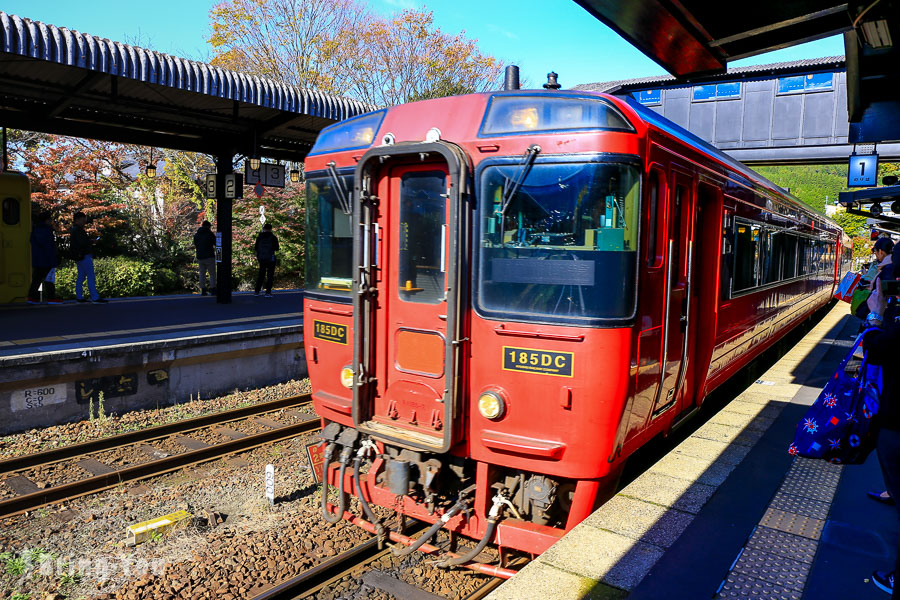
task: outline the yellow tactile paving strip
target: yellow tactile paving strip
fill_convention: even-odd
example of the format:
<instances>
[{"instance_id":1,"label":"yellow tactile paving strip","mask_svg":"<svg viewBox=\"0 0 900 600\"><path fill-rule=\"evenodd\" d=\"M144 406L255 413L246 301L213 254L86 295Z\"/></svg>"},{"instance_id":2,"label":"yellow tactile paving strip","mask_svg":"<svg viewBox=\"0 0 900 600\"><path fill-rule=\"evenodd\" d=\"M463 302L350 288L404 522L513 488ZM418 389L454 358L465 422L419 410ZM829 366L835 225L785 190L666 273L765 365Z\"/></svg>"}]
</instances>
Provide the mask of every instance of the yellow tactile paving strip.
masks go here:
<instances>
[{"instance_id":1,"label":"yellow tactile paving strip","mask_svg":"<svg viewBox=\"0 0 900 600\"><path fill-rule=\"evenodd\" d=\"M690 436L521 572L487 597L492 600L524 600L541 598L576 599L597 595L599 584L623 590L622 594L635 588L692 521L715 491L751 449L800 389L831 346L840 328L835 326L849 313L845 303L838 303L811 331L759 379ZM811 517L791 513L771 506L764 519L769 525L784 521L804 532L810 531ZM765 564L766 557L750 551L747 560L752 564ZM782 487L782 492L790 493L793 466ZM781 527L759 527L780 534ZM805 543L813 542L810 536L800 534Z\"/></svg>"}]
</instances>

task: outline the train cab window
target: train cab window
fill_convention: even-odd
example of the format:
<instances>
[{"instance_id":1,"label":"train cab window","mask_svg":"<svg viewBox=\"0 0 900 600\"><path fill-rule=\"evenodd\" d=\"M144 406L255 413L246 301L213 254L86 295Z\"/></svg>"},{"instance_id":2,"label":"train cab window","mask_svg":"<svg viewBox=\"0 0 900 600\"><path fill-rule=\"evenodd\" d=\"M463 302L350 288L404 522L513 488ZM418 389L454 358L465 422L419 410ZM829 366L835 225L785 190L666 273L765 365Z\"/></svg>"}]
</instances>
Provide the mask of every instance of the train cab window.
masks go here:
<instances>
[{"instance_id":1,"label":"train cab window","mask_svg":"<svg viewBox=\"0 0 900 600\"><path fill-rule=\"evenodd\" d=\"M445 293L444 276L446 269L446 236L445 225L447 184L445 172L440 171L405 173L401 180L399 227L399 260L398 269L400 298L409 302L436 304L444 300Z\"/></svg>"},{"instance_id":2,"label":"train cab window","mask_svg":"<svg viewBox=\"0 0 900 600\"><path fill-rule=\"evenodd\" d=\"M479 136L492 136L529 134L539 131L615 130L624 131L634 131L633 127L620 110L603 98L570 96L557 94L523 95L518 93L514 95L499 94L491 97Z\"/></svg>"},{"instance_id":3,"label":"train cab window","mask_svg":"<svg viewBox=\"0 0 900 600\"><path fill-rule=\"evenodd\" d=\"M5 225L18 225L20 221L20 204L18 199L10 197L3 199L2 208L2 220Z\"/></svg>"},{"instance_id":4,"label":"train cab window","mask_svg":"<svg viewBox=\"0 0 900 600\"><path fill-rule=\"evenodd\" d=\"M307 178L307 235L317 243L307 244L307 290L333 295L349 296L352 285L352 231L351 227L352 213L348 198L341 198L330 178L326 175ZM342 176L344 190L352 190L352 176Z\"/></svg>"},{"instance_id":5,"label":"train cab window","mask_svg":"<svg viewBox=\"0 0 900 600\"><path fill-rule=\"evenodd\" d=\"M529 170L517 191L510 192L523 167L517 164L489 166L483 170L480 183L480 228L477 293L477 307L482 314L504 318L561 322L600 323L604 320L620 320L632 317L635 310L640 173L634 165L613 163L538 163Z\"/></svg>"}]
</instances>

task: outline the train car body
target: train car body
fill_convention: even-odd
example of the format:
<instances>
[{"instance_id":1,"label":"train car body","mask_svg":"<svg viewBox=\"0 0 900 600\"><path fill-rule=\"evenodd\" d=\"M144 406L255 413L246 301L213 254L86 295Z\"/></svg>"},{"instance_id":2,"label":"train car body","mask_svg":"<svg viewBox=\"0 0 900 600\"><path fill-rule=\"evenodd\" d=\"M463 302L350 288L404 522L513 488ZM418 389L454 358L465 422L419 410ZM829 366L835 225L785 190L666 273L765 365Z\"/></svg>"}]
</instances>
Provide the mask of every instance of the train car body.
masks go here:
<instances>
[{"instance_id":1,"label":"train car body","mask_svg":"<svg viewBox=\"0 0 900 600\"><path fill-rule=\"evenodd\" d=\"M698 408L706 395L830 299L838 271L841 229L752 171L638 103L602 94L519 90L429 100L370 113L325 129L306 161L308 212L308 263L304 342L315 404L330 448L328 481L373 503L433 524L444 514L446 529L507 548L538 554L593 511L602 489L616 479L627 456ZM376 457L365 478L351 478L350 456L371 453Z\"/></svg>"},{"instance_id":2,"label":"train car body","mask_svg":"<svg viewBox=\"0 0 900 600\"><path fill-rule=\"evenodd\" d=\"M0 172L0 231L0 303L23 302L27 295L31 274L31 251L30 244L31 222L30 184L26 175L16 172Z\"/></svg>"}]
</instances>

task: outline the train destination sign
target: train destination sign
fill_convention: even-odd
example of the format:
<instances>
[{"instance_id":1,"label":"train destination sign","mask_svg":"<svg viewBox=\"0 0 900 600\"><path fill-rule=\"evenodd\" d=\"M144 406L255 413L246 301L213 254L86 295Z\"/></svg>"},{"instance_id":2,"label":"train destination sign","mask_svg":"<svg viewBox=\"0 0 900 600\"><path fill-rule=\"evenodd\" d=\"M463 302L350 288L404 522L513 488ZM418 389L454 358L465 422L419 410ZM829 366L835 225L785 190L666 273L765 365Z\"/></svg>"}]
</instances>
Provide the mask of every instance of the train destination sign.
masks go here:
<instances>
[{"instance_id":1,"label":"train destination sign","mask_svg":"<svg viewBox=\"0 0 900 600\"><path fill-rule=\"evenodd\" d=\"M550 351L528 348L522 348L503 346L503 370L524 372L547 375L566 377L573 377L573 353Z\"/></svg>"},{"instance_id":2,"label":"train destination sign","mask_svg":"<svg viewBox=\"0 0 900 600\"><path fill-rule=\"evenodd\" d=\"M336 324L324 321L314 320L314 338L344 345L348 344L347 335L348 333L346 325Z\"/></svg>"}]
</instances>

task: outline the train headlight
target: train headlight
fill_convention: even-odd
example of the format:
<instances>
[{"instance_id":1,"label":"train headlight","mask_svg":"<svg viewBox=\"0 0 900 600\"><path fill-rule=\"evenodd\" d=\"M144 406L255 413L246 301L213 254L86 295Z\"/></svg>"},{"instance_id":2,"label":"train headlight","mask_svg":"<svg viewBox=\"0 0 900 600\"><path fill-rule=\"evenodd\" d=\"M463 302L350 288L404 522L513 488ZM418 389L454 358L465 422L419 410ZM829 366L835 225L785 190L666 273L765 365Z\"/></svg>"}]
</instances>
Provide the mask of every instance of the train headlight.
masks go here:
<instances>
[{"instance_id":1,"label":"train headlight","mask_svg":"<svg viewBox=\"0 0 900 600\"><path fill-rule=\"evenodd\" d=\"M354 379L354 373L351 367L349 365L342 368L340 373L340 377L341 383L344 387L348 388L352 388Z\"/></svg>"},{"instance_id":2,"label":"train headlight","mask_svg":"<svg viewBox=\"0 0 900 600\"><path fill-rule=\"evenodd\" d=\"M488 419L495 420L501 418L505 412L505 402L499 393L494 391L488 391L481 394L478 400L478 406L480 414Z\"/></svg>"}]
</instances>

